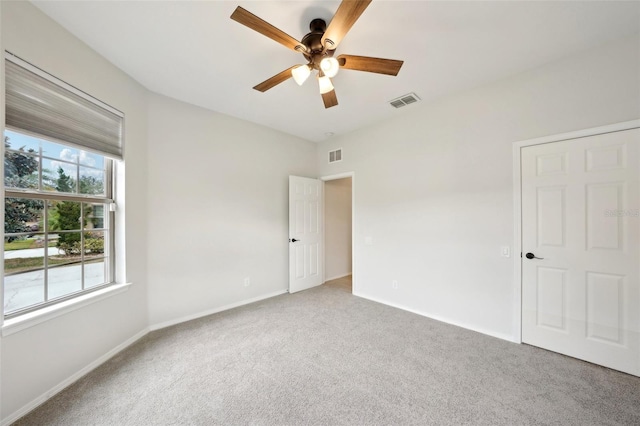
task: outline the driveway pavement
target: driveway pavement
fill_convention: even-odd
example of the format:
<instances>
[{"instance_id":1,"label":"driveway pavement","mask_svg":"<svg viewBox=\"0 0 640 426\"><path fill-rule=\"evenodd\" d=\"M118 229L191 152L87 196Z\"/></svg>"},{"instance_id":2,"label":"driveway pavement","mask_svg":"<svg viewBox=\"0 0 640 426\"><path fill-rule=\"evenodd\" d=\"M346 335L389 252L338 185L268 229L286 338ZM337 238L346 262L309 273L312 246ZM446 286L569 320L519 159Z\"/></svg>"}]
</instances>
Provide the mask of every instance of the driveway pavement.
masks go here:
<instances>
[{"instance_id":1,"label":"driveway pavement","mask_svg":"<svg viewBox=\"0 0 640 426\"><path fill-rule=\"evenodd\" d=\"M45 296L44 271L26 272L5 276L4 283L4 308L6 312L25 307L44 301ZM81 290L82 282L82 265L75 264L73 265L53 267L49 269L47 280L48 284L48 300ZM103 262L85 264L84 271L86 288L104 283L105 277L105 266ZM4 259L45 257L45 247L40 248L4 251ZM50 257L64 254L55 247L49 247L47 252Z\"/></svg>"},{"instance_id":2,"label":"driveway pavement","mask_svg":"<svg viewBox=\"0 0 640 426\"><path fill-rule=\"evenodd\" d=\"M15 309L29 306L44 301L44 270L29 272L6 276L4 282L5 295L4 302L4 309L6 313ZM50 299L81 290L81 279L82 269L80 265L72 265L68 266L56 267L49 269L48 282L48 295ZM104 262L85 264L84 272L86 288L104 283L105 271Z\"/></svg>"}]
</instances>

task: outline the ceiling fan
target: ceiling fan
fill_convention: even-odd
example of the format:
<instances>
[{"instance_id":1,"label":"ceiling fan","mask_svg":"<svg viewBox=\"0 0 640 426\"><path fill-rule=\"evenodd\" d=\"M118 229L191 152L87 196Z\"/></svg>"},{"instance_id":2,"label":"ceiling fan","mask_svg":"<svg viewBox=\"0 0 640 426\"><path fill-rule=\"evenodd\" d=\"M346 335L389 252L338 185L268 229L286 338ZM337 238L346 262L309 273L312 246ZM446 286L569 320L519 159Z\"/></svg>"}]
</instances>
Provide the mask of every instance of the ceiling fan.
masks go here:
<instances>
[{"instance_id":1,"label":"ceiling fan","mask_svg":"<svg viewBox=\"0 0 640 426\"><path fill-rule=\"evenodd\" d=\"M372 0L343 0L329 25L323 19L313 19L310 24L310 32L299 41L239 6L235 10L231 16L232 19L268 37L290 49L303 55L308 62L307 64L293 66L283 71L255 86L255 90L265 92L286 80L293 77L297 84L302 85L314 69L318 71L318 82L325 108L329 108L338 105L336 94L331 80L341 68L396 76L404 61L352 55L339 55L336 59L332 56L341 41L368 6Z\"/></svg>"}]
</instances>

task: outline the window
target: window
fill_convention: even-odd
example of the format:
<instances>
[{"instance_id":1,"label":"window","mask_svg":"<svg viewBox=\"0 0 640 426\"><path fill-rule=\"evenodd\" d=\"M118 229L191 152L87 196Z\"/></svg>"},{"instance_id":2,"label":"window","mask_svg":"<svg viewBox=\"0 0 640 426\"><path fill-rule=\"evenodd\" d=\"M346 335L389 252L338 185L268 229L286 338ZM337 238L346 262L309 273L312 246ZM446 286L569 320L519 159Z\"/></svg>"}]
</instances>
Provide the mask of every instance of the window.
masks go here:
<instances>
[{"instance_id":1,"label":"window","mask_svg":"<svg viewBox=\"0 0 640 426\"><path fill-rule=\"evenodd\" d=\"M114 217L113 168L121 153L122 114L7 53L6 68L6 126L4 137L4 192L5 202L3 306L5 318L17 316L113 284L115 275L114 248Z\"/></svg>"}]
</instances>

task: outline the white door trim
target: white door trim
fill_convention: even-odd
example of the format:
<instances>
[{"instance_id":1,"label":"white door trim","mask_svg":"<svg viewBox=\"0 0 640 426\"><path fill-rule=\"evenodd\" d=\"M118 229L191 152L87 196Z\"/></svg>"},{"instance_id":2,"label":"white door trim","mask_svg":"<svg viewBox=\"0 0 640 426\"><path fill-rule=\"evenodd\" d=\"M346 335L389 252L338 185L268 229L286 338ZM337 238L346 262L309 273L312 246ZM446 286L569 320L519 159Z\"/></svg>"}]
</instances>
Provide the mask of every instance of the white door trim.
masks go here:
<instances>
[{"instance_id":1,"label":"white door trim","mask_svg":"<svg viewBox=\"0 0 640 426\"><path fill-rule=\"evenodd\" d=\"M640 128L640 119L565 133L547 136L538 138L515 142L513 144L513 189L514 209L513 213L514 221L514 248L513 252L514 270L514 324L515 328L513 332L514 342L518 343L522 343L522 265L521 261L522 247L522 212L521 205L522 201L521 186L521 150L525 147L568 140L597 135L627 130L636 128Z\"/></svg>"},{"instance_id":2,"label":"white door trim","mask_svg":"<svg viewBox=\"0 0 640 426\"><path fill-rule=\"evenodd\" d=\"M338 174L330 175L321 177L320 180L324 182L334 180L346 178L352 178L352 188L351 186L352 198L351 203L352 213L351 217L352 223L351 229L352 233L352 294L357 295L357 283L356 264L355 236L356 234L355 230L356 226L355 221L355 172L345 172ZM324 249L326 250L325 239L324 241L326 229L323 222L323 238L322 241ZM323 280L326 276L325 272L326 258L326 252L325 254L323 268ZM324 202L325 191L323 191L323 206ZM323 215L323 221L325 220L325 215Z\"/></svg>"}]
</instances>

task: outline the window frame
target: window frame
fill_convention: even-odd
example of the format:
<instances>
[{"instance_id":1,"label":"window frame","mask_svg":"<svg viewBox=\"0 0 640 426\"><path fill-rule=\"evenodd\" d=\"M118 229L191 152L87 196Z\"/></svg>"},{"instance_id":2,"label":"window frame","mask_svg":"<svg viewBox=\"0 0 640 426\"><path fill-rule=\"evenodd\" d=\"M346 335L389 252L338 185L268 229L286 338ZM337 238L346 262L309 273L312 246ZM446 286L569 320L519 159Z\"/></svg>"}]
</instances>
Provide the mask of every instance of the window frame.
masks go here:
<instances>
[{"instance_id":1,"label":"window frame","mask_svg":"<svg viewBox=\"0 0 640 426\"><path fill-rule=\"evenodd\" d=\"M110 207L104 212L104 219L106 227L101 228L101 232L105 232L106 242L104 259L107 263L106 272L107 276L104 283L86 288L84 273L81 276L82 288L77 291L49 299L48 294L49 288L48 271L57 267L48 265L48 255L44 257L43 267L28 272L45 271L45 277L43 283L44 301L8 312L6 313L2 305L3 319L8 320L97 291L116 284L115 221L115 204L115 160L103 155L105 176L104 182L105 188L104 194L100 195L49 191L42 188L42 165L45 158L52 159L43 155L42 147L40 144L37 154L29 154L38 158L38 188L15 188L4 186L4 199L12 198L41 200L45 202L45 207L43 211L43 230L36 232L3 233L4 237L34 234L41 234L45 236L45 246L48 246L48 235L57 232L49 230L48 211L45 201L69 201L81 203L81 210L85 204L101 204ZM64 143L27 132L6 125L2 136L6 136L6 130L35 138L67 147L71 147L82 150L74 145ZM70 232L79 232L84 243L84 234L89 231L85 229L84 215L81 215L79 230L70 230ZM80 263L84 271L85 259L82 251ZM76 163L66 162L79 168L83 166L78 159ZM3 290L6 275L3 268L2 276ZM79 183L75 175L76 185L75 191L79 191ZM12 153L20 150L11 149ZM6 155L6 149L2 153Z\"/></svg>"},{"instance_id":2,"label":"window frame","mask_svg":"<svg viewBox=\"0 0 640 426\"><path fill-rule=\"evenodd\" d=\"M2 190L4 198L26 198L43 200L47 205L47 200L76 201L82 203L98 203L104 205L104 225L109 227L103 231L106 239L104 248L105 270L105 283L92 286L47 301L14 310L7 314L4 309L5 273L3 267L0 273L2 288L0 295L1 306L0 323L2 327L2 335L10 334L7 327L11 328L14 332L89 303L126 290L132 284L124 282L125 276L124 264L121 258L124 252L123 234L120 230L124 220L116 212L116 200L120 199L116 189L124 183L117 180L122 171L118 165L123 162L124 152L125 116L123 112L9 52L4 50L4 59L17 65L47 80L57 86L69 92L71 97L78 96L89 102L118 117L120 121L120 129L117 152L103 152L97 148L36 133L5 123L0 129L4 138L6 130L102 156L104 160L104 194L97 198L91 194L80 194L78 176L86 165L77 160L78 173L74 178L76 182L76 193L66 193L42 190L42 164L45 157L51 157L43 154L41 144L37 155L39 156L38 189L16 188L6 188L3 183ZM84 238L86 224L81 220L79 234ZM57 232L48 230L48 223L44 231L36 232L41 234ZM3 145L1 151L4 157L6 153ZM82 250L82 262L84 265L84 250ZM86 279L83 273L82 282ZM46 268L44 264L42 270Z\"/></svg>"}]
</instances>

